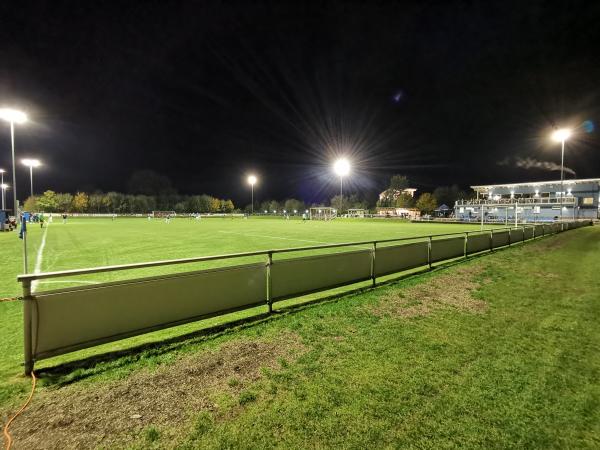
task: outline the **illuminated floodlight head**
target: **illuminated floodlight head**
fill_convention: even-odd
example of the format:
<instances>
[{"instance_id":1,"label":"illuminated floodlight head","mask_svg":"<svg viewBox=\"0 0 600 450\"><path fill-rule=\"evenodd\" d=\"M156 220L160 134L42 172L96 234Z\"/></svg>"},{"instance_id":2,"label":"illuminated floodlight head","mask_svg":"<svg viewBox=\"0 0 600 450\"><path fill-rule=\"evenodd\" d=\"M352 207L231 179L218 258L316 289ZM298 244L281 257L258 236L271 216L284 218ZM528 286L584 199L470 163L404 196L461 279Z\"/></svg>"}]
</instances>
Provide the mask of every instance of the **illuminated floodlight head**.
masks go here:
<instances>
[{"instance_id":1,"label":"illuminated floodlight head","mask_svg":"<svg viewBox=\"0 0 600 450\"><path fill-rule=\"evenodd\" d=\"M24 112L17 110L9 108L0 108L0 118L8 122L21 124L27 121L27 116Z\"/></svg>"},{"instance_id":2,"label":"illuminated floodlight head","mask_svg":"<svg viewBox=\"0 0 600 450\"><path fill-rule=\"evenodd\" d=\"M277 213L277 210L273 210L273 213Z\"/></svg>"},{"instance_id":3,"label":"illuminated floodlight head","mask_svg":"<svg viewBox=\"0 0 600 450\"><path fill-rule=\"evenodd\" d=\"M2 169L0 169L0 174L5 173L6 173L6 170Z\"/></svg>"},{"instance_id":4,"label":"illuminated floodlight head","mask_svg":"<svg viewBox=\"0 0 600 450\"><path fill-rule=\"evenodd\" d=\"M283 213L285 214L288 212L285 210L283 210Z\"/></svg>"},{"instance_id":5,"label":"illuminated floodlight head","mask_svg":"<svg viewBox=\"0 0 600 450\"><path fill-rule=\"evenodd\" d=\"M341 177L346 176L349 174L350 170L350 164L348 160L344 158L342 158L337 160L334 164L334 170L337 175Z\"/></svg>"},{"instance_id":6,"label":"illuminated floodlight head","mask_svg":"<svg viewBox=\"0 0 600 450\"><path fill-rule=\"evenodd\" d=\"M305 210L305 213L308 213L309 211L310 210Z\"/></svg>"},{"instance_id":7,"label":"illuminated floodlight head","mask_svg":"<svg viewBox=\"0 0 600 450\"><path fill-rule=\"evenodd\" d=\"M264 212L265 214L269 212L267 211L266 209Z\"/></svg>"},{"instance_id":8,"label":"illuminated floodlight head","mask_svg":"<svg viewBox=\"0 0 600 450\"><path fill-rule=\"evenodd\" d=\"M25 166L32 167L38 167L42 164L41 163L39 160L35 159L23 159L22 162Z\"/></svg>"},{"instance_id":9,"label":"illuminated floodlight head","mask_svg":"<svg viewBox=\"0 0 600 450\"><path fill-rule=\"evenodd\" d=\"M257 177L254 175L249 175L247 179L247 182L251 185L253 186L257 181Z\"/></svg>"},{"instance_id":10,"label":"illuminated floodlight head","mask_svg":"<svg viewBox=\"0 0 600 450\"><path fill-rule=\"evenodd\" d=\"M563 142L567 140L571 135L572 134L571 130L570 130L566 128L562 128L564 129L559 129L555 130L552 134L552 139L557 142Z\"/></svg>"},{"instance_id":11,"label":"illuminated floodlight head","mask_svg":"<svg viewBox=\"0 0 600 450\"><path fill-rule=\"evenodd\" d=\"M0 184L0 189L5 190L9 188L9 185L7 184Z\"/></svg>"},{"instance_id":12,"label":"illuminated floodlight head","mask_svg":"<svg viewBox=\"0 0 600 450\"><path fill-rule=\"evenodd\" d=\"M294 212L295 215L297 212L297 210L292 211Z\"/></svg>"}]
</instances>

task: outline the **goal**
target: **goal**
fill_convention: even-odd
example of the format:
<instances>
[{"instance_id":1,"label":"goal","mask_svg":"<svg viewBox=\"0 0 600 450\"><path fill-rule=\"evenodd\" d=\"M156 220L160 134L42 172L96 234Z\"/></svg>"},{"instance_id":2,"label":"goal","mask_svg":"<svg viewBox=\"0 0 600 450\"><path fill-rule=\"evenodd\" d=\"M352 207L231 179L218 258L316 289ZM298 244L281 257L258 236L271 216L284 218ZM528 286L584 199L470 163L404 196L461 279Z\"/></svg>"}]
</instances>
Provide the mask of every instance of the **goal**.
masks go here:
<instances>
[{"instance_id":1,"label":"goal","mask_svg":"<svg viewBox=\"0 0 600 450\"><path fill-rule=\"evenodd\" d=\"M172 217L176 216L176 212L174 211L152 211L152 216L155 218L162 218L167 216L171 216Z\"/></svg>"},{"instance_id":2,"label":"goal","mask_svg":"<svg viewBox=\"0 0 600 450\"><path fill-rule=\"evenodd\" d=\"M334 208L328 207L311 207L310 210L310 220L329 220L333 219L337 216L337 212Z\"/></svg>"}]
</instances>

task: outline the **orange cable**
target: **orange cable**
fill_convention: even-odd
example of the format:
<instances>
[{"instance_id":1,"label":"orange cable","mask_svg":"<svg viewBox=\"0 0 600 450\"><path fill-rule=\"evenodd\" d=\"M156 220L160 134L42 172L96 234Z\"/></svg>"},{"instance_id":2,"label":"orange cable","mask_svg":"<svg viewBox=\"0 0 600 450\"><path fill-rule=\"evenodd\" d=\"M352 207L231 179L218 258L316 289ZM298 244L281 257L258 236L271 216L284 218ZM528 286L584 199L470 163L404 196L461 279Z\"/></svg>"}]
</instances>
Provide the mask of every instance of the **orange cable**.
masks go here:
<instances>
[{"instance_id":1,"label":"orange cable","mask_svg":"<svg viewBox=\"0 0 600 450\"><path fill-rule=\"evenodd\" d=\"M3 432L5 439L5 450L10 450L13 441L11 436L8 430L13 421L23 412L32 400L36 385L37 380L33 371L31 372L32 382L32 389L30 394L25 404L9 419L4 428Z\"/></svg>"}]
</instances>

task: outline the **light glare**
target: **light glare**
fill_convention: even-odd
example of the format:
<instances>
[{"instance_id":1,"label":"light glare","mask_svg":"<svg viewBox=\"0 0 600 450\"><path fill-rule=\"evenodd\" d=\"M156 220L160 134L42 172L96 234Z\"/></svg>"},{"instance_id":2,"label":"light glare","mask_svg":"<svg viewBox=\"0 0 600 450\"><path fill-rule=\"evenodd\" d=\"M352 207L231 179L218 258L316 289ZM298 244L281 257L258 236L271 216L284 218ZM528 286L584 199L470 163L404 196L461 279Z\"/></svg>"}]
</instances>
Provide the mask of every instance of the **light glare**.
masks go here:
<instances>
[{"instance_id":1,"label":"light glare","mask_svg":"<svg viewBox=\"0 0 600 450\"><path fill-rule=\"evenodd\" d=\"M42 164L41 163L39 160L35 159L23 159L22 162L25 165L29 167L38 167Z\"/></svg>"},{"instance_id":2,"label":"light glare","mask_svg":"<svg viewBox=\"0 0 600 450\"><path fill-rule=\"evenodd\" d=\"M254 185L257 181L257 177L253 175L249 175L251 176L248 176L247 181L250 185Z\"/></svg>"},{"instance_id":3,"label":"light glare","mask_svg":"<svg viewBox=\"0 0 600 450\"><path fill-rule=\"evenodd\" d=\"M18 110L7 108L2 108L0 111L0 118L8 122L16 123L20 124L27 121L27 115L23 112Z\"/></svg>"},{"instance_id":4,"label":"light glare","mask_svg":"<svg viewBox=\"0 0 600 450\"><path fill-rule=\"evenodd\" d=\"M334 164L334 170L337 175L341 177L346 176L349 174L350 170L350 164L348 160L344 158L342 158L337 160Z\"/></svg>"},{"instance_id":5,"label":"light glare","mask_svg":"<svg viewBox=\"0 0 600 450\"><path fill-rule=\"evenodd\" d=\"M557 142L563 142L567 140L571 135L571 130L564 128L563 129L559 129L554 131L552 134L552 139Z\"/></svg>"}]
</instances>

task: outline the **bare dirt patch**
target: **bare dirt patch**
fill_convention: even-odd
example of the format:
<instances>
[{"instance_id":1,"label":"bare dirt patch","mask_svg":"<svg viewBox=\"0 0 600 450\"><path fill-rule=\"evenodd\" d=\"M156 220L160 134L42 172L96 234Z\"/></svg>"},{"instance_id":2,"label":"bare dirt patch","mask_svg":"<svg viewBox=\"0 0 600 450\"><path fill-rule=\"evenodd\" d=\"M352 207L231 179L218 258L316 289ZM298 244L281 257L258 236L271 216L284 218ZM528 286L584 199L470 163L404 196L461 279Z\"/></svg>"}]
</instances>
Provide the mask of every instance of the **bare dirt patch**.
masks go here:
<instances>
[{"instance_id":1,"label":"bare dirt patch","mask_svg":"<svg viewBox=\"0 0 600 450\"><path fill-rule=\"evenodd\" d=\"M298 335L286 334L269 341L255 340L244 340L227 343L216 350L203 352L192 356L185 356L173 363L154 370L142 370L123 380L95 384L71 385L56 389L50 389L36 394L31 405L13 425L11 430L14 440L14 448L62 449L108 447L123 448L136 439L144 429L150 426L184 426L189 419L203 411L215 411L218 407L214 400L216 394L227 392L234 394L261 377L261 368L280 369L279 361L283 358L289 361L295 360L304 350Z\"/></svg>"},{"instance_id":2,"label":"bare dirt patch","mask_svg":"<svg viewBox=\"0 0 600 450\"><path fill-rule=\"evenodd\" d=\"M463 267L446 274L435 276L423 283L406 289L398 289L382 298L378 305L372 310L376 315L408 318L426 316L439 309L450 307L469 313L480 314L486 311L487 303L474 297L474 293L486 280L478 280L484 269L480 267Z\"/></svg>"}]
</instances>

